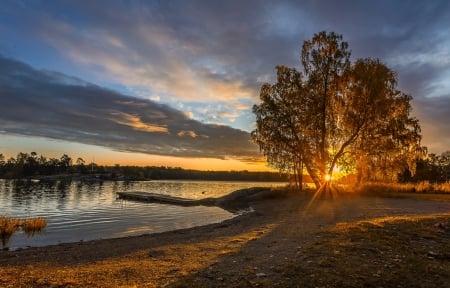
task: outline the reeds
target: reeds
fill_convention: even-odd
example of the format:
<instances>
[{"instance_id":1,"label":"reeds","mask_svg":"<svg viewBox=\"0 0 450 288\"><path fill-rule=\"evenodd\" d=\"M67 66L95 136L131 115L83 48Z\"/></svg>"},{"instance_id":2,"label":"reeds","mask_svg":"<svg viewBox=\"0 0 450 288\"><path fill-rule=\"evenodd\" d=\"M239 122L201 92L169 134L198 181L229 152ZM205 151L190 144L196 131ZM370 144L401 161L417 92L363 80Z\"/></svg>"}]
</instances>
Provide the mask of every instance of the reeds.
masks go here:
<instances>
[{"instance_id":1,"label":"reeds","mask_svg":"<svg viewBox=\"0 0 450 288\"><path fill-rule=\"evenodd\" d=\"M0 216L0 235L2 243L2 247L5 248L9 242L10 239L13 234L17 232L20 228L20 219L7 217L5 216Z\"/></svg>"},{"instance_id":2,"label":"reeds","mask_svg":"<svg viewBox=\"0 0 450 288\"><path fill-rule=\"evenodd\" d=\"M46 226L47 224L46 220L42 217L39 217L35 218L22 220L21 226L23 231L25 232L28 237L34 236L35 233L41 233Z\"/></svg>"},{"instance_id":3,"label":"reeds","mask_svg":"<svg viewBox=\"0 0 450 288\"><path fill-rule=\"evenodd\" d=\"M36 232L37 233L41 233L43 231L47 224L46 220L42 217L23 219L4 216L0 216L0 236L2 244L2 249L7 249L9 241L12 235L21 229L23 230L28 237L34 236Z\"/></svg>"},{"instance_id":4,"label":"reeds","mask_svg":"<svg viewBox=\"0 0 450 288\"><path fill-rule=\"evenodd\" d=\"M374 182L365 184L361 187L363 191L370 192L382 191L387 192L395 192L418 193L422 193L424 194L429 193L450 194L450 182L437 183L433 183L428 181L422 181L424 182L412 183L386 183Z\"/></svg>"}]
</instances>

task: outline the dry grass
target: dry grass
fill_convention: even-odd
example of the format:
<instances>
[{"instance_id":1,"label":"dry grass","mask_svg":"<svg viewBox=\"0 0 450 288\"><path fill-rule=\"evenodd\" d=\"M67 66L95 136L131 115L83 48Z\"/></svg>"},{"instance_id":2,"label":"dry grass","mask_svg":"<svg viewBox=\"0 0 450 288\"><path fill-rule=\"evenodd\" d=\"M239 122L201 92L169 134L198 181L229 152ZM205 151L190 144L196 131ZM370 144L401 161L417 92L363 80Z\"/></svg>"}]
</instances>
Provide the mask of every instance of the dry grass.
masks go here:
<instances>
[{"instance_id":1,"label":"dry grass","mask_svg":"<svg viewBox=\"0 0 450 288\"><path fill-rule=\"evenodd\" d=\"M47 224L46 220L42 217L23 219L11 217L4 216L0 216L0 236L2 243L2 248L7 249L11 236L15 233L21 229L25 232L28 237L32 236L36 233L41 233L45 228Z\"/></svg>"},{"instance_id":2,"label":"dry grass","mask_svg":"<svg viewBox=\"0 0 450 288\"><path fill-rule=\"evenodd\" d=\"M450 281L450 215L432 215L419 217L389 217L350 223L340 223L333 229L320 235L320 239L311 245L296 262L291 264L286 272L293 278L291 284L296 283L301 287L446 287Z\"/></svg>"},{"instance_id":3,"label":"dry grass","mask_svg":"<svg viewBox=\"0 0 450 288\"><path fill-rule=\"evenodd\" d=\"M162 245L156 248L143 249L118 257L113 257L85 264L68 264L54 263L52 258L38 263L29 263L21 265L0 267L0 287L35 287L163 287L184 277L212 267L217 264L220 258L236 253L244 245L250 241L254 241L273 227L268 227L264 229L255 229L246 233L199 242L192 243Z\"/></svg>"},{"instance_id":4,"label":"dry grass","mask_svg":"<svg viewBox=\"0 0 450 288\"><path fill-rule=\"evenodd\" d=\"M368 183L363 185L358 189L367 193L373 192L376 193L382 191L385 193L431 193L450 194L450 182L438 183L432 183L428 181L425 181L417 183L386 183L378 182Z\"/></svg>"},{"instance_id":5,"label":"dry grass","mask_svg":"<svg viewBox=\"0 0 450 288\"><path fill-rule=\"evenodd\" d=\"M26 219L22 220L21 226L23 230L27 235L29 237L33 236L36 233L41 233L45 228L47 224L45 218L41 217L36 217L38 218L34 218Z\"/></svg>"},{"instance_id":6,"label":"dry grass","mask_svg":"<svg viewBox=\"0 0 450 288\"><path fill-rule=\"evenodd\" d=\"M0 236L2 243L2 247L6 248L12 235L17 232L20 228L21 223L20 219L7 217L5 216L0 216Z\"/></svg>"}]
</instances>

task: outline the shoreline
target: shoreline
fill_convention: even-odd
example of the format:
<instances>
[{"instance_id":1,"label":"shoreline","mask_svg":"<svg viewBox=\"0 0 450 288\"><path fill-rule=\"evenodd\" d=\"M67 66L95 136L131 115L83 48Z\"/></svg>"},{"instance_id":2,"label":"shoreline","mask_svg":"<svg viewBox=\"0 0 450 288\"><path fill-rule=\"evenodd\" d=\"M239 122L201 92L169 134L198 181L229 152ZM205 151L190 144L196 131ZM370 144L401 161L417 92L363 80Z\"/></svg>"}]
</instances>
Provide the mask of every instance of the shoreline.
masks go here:
<instances>
[{"instance_id":1,"label":"shoreline","mask_svg":"<svg viewBox=\"0 0 450 288\"><path fill-rule=\"evenodd\" d=\"M94 240L85 242L65 243L52 246L30 248L17 251L0 251L0 286L25 287L164 287L240 287L259 282L263 287L272 287L284 282L288 288L294 276L289 276L288 270L295 266L296 274L309 277L315 273L303 273L317 264L319 270L324 268L319 260L301 260L322 256L313 248L329 238L334 241L337 236L326 236L342 225L362 225L368 221L403 221L420 224L417 219L432 219L427 221L450 221L450 203L416 199L404 199L354 195L344 195L332 200L322 200L309 206L310 211L305 211L312 195L288 193L284 195L269 195L249 201L255 211L222 222L180 230L120 238ZM333 249L327 257L337 257ZM301 266L307 261L314 261L306 266ZM341 251L344 247L339 246L336 251ZM373 245L369 244L367 249L372 249Z\"/></svg>"},{"instance_id":2,"label":"shoreline","mask_svg":"<svg viewBox=\"0 0 450 288\"><path fill-rule=\"evenodd\" d=\"M9 244L10 250L27 249L32 246L39 247L62 243L86 241L149 233L157 233L187 227L219 222L235 216L241 209L246 208L245 204L241 205L230 203L229 207L210 207L215 205L197 205L202 203L193 203L198 207L187 208L154 204L149 205L135 201L118 201L115 193L132 187L126 184L107 183L102 186L97 185L93 187L82 184L81 188L76 183L69 186L33 186L29 189L33 191L27 194L34 201L39 201L40 205L29 206L31 202L20 202L24 194L15 195L15 190L5 184L4 191L0 197L3 201L3 213L8 216L13 215L24 218L28 215L45 216L49 224L42 235L30 237L20 231L13 235ZM175 183L172 187L183 189L181 195L194 198L199 197L218 197L224 194L223 191L233 191L250 184L239 185L203 184L182 184ZM146 191L152 191L155 185L144 186L138 183L134 187ZM212 188L205 193L195 192L208 189L208 187L215 187L219 190ZM39 195L45 195L41 200ZM185 189L189 193L184 193Z\"/></svg>"},{"instance_id":3,"label":"shoreline","mask_svg":"<svg viewBox=\"0 0 450 288\"><path fill-rule=\"evenodd\" d=\"M250 206L252 201L263 201L267 198L276 198L285 197L287 191L266 187L253 187L238 190L219 198L208 198L191 201L199 202L195 205L201 205L205 204L219 207L233 213L233 217L219 222L185 228L171 230L159 232L136 235L108 238L94 239L86 241L82 240L74 242L66 242L42 246L32 246L24 248L19 248L12 250L0 250L0 256L7 254L22 253L27 254L27 251L40 253L46 250L58 249L58 247L65 248L72 248L76 246L88 245L93 246L105 244L109 244L116 241L121 242L136 238L161 237L171 237L171 234L177 235L187 233L198 230L207 230L226 227L230 225L235 224L248 218L254 213L259 214ZM171 203L174 205L184 206L184 203ZM145 202L148 200L135 200ZM2 262L2 258L0 257L0 266ZM281 195L274 195L278 193Z\"/></svg>"},{"instance_id":4,"label":"shoreline","mask_svg":"<svg viewBox=\"0 0 450 288\"><path fill-rule=\"evenodd\" d=\"M185 228L181 228L177 229L158 232L135 235L124 236L109 238L103 238L88 240L79 240L75 242L61 242L56 244L52 244L41 246L35 246L19 247L15 249L0 249L0 265L2 253L6 253L11 252L11 253L24 251L27 250L40 250L53 249L53 247L66 246L77 246L92 242L96 242L111 241L119 240L126 241L126 239L132 238L149 237L153 236L157 237L161 234L168 234L172 233L177 234L182 234L189 230L196 229L204 227L206 229L212 229L216 228L216 226L220 227L224 225L230 225L238 220L236 218L247 216L248 214L255 213L254 209L250 208L236 210L233 217L223 220L223 221Z\"/></svg>"}]
</instances>

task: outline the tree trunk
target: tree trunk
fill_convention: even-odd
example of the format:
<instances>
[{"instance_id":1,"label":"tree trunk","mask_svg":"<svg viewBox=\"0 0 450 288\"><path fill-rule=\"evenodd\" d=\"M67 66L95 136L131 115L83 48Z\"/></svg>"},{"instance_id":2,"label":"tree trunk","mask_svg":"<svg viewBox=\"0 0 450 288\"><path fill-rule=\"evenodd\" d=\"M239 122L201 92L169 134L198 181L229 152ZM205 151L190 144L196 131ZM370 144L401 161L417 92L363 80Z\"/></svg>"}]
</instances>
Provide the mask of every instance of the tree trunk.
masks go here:
<instances>
[{"instance_id":1,"label":"tree trunk","mask_svg":"<svg viewBox=\"0 0 450 288\"><path fill-rule=\"evenodd\" d=\"M317 170L312 168L310 164L306 163L305 162L305 166L307 171L309 175L313 181L315 185L316 189L320 189L321 186L323 181L321 181L321 177L318 175L318 171Z\"/></svg>"}]
</instances>

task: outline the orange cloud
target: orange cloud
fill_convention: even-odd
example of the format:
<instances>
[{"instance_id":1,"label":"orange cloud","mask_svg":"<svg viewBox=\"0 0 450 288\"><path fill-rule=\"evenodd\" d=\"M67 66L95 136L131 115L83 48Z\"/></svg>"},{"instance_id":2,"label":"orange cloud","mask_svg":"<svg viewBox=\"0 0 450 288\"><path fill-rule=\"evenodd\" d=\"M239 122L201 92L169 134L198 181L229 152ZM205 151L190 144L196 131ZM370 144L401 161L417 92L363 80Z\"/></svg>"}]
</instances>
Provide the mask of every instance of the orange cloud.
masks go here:
<instances>
[{"instance_id":1,"label":"orange cloud","mask_svg":"<svg viewBox=\"0 0 450 288\"><path fill-rule=\"evenodd\" d=\"M181 137L188 136L194 138L198 137L198 135L193 131L181 131L178 133L176 134Z\"/></svg>"},{"instance_id":2,"label":"orange cloud","mask_svg":"<svg viewBox=\"0 0 450 288\"><path fill-rule=\"evenodd\" d=\"M117 111L114 112L110 113L116 117L112 119L111 120L119 124L128 126L132 127L132 129L140 131L151 132L168 133L168 131L167 127L163 125L149 124L142 122L142 120L137 116Z\"/></svg>"}]
</instances>

